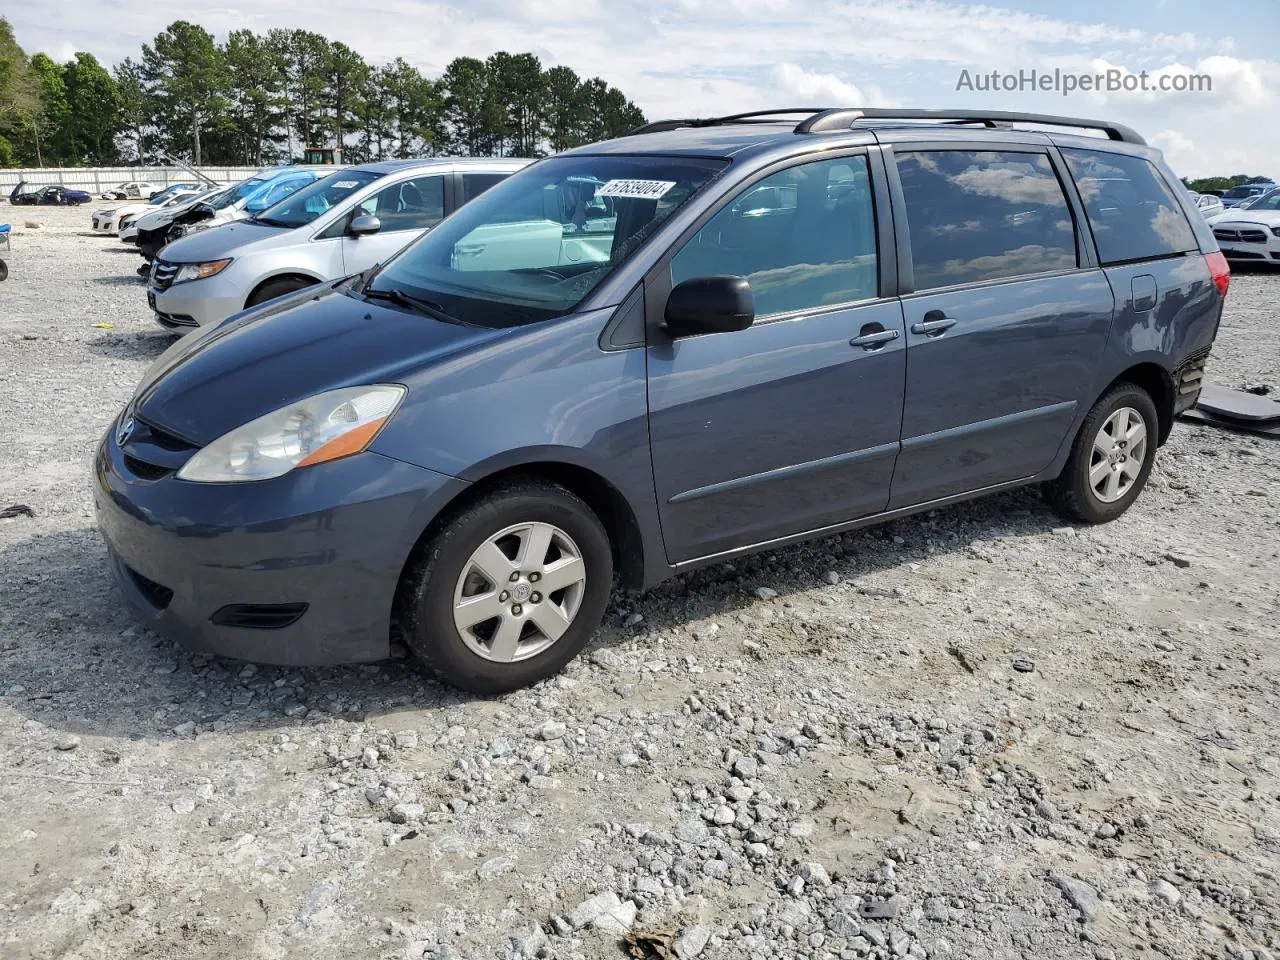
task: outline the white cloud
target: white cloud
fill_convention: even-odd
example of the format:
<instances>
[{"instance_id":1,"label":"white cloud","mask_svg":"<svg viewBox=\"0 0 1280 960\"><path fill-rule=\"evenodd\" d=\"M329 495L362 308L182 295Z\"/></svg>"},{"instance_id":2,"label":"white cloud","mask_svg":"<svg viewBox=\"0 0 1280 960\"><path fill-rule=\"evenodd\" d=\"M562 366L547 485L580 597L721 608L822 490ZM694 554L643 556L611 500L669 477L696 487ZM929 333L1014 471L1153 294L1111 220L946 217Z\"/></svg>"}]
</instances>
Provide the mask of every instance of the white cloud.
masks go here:
<instances>
[{"instance_id":1,"label":"white cloud","mask_svg":"<svg viewBox=\"0 0 1280 960\"><path fill-rule=\"evenodd\" d=\"M773 68L773 76L786 101L806 106L893 106L897 103L889 98L877 87L869 87L865 90L833 74L810 71L794 63L780 63Z\"/></svg>"}]
</instances>

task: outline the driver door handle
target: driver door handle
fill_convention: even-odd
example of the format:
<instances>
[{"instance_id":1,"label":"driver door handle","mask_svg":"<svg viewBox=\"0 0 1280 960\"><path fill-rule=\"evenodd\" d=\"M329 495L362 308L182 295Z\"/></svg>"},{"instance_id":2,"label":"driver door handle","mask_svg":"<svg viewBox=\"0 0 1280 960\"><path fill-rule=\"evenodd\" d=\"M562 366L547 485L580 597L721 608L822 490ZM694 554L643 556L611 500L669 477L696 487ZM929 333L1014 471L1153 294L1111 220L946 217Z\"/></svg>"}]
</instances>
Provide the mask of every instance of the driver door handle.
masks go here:
<instances>
[{"instance_id":1,"label":"driver door handle","mask_svg":"<svg viewBox=\"0 0 1280 960\"><path fill-rule=\"evenodd\" d=\"M936 336L958 323L957 319L948 317L941 310L929 310L921 321L914 324L910 328L912 333L930 336Z\"/></svg>"},{"instance_id":2,"label":"driver door handle","mask_svg":"<svg viewBox=\"0 0 1280 960\"><path fill-rule=\"evenodd\" d=\"M876 350L899 337L899 331L890 329L868 330L864 327L864 332L849 341L851 346L860 346L867 350Z\"/></svg>"}]
</instances>

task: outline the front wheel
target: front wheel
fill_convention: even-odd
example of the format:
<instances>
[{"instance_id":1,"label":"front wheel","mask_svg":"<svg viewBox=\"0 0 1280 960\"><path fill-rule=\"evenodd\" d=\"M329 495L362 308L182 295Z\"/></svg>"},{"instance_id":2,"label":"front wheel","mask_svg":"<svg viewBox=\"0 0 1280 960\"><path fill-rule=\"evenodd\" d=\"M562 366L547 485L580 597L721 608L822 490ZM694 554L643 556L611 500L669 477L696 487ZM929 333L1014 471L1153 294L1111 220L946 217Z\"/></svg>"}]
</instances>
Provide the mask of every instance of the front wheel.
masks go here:
<instances>
[{"instance_id":1,"label":"front wheel","mask_svg":"<svg viewBox=\"0 0 1280 960\"><path fill-rule=\"evenodd\" d=\"M613 580L612 552L608 536L598 517L585 502L561 485L532 479L506 482L446 520L412 568L401 591L398 613L406 644L424 662L448 682L470 692L486 695L511 691L551 677L583 649L604 616Z\"/></svg>"},{"instance_id":2,"label":"front wheel","mask_svg":"<svg viewBox=\"0 0 1280 960\"><path fill-rule=\"evenodd\" d=\"M246 301L246 309L266 302L307 287L313 285L312 281L296 277L287 277L275 280L268 281L255 290Z\"/></svg>"},{"instance_id":3,"label":"front wheel","mask_svg":"<svg viewBox=\"0 0 1280 960\"><path fill-rule=\"evenodd\" d=\"M1076 438L1069 458L1060 476L1044 485L1045 498L1067 519L1094 524L1107 522L1122 515L1136 499L1145 485L1153 465L1158 435L1158 419L1154 403L1146 391L1134 384L1121 382L1106 392L1089 412Z\"/></svg>"}]
</instances>

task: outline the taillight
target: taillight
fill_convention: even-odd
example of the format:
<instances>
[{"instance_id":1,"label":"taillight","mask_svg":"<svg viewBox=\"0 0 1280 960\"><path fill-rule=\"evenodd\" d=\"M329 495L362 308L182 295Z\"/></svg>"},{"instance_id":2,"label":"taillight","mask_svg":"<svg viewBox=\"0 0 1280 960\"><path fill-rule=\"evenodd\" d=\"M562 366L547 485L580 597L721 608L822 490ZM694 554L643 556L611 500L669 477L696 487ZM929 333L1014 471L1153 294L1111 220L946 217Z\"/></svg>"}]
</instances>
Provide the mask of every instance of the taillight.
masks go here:
<instances>
[{"instance_id":1,"label":"taillight","mask_svg":"<svg viewBox=\"0 0 1280 960\"><path fill-rule=\"evenodd\" d=\"M1220 252L1213 252L1205 255L1205 260L1210 272L1211 279L1221 296L1225 297L1228 291L1230 279L1230 273L1228 263L1224 255Z\"/></svg>"}]
</instances>

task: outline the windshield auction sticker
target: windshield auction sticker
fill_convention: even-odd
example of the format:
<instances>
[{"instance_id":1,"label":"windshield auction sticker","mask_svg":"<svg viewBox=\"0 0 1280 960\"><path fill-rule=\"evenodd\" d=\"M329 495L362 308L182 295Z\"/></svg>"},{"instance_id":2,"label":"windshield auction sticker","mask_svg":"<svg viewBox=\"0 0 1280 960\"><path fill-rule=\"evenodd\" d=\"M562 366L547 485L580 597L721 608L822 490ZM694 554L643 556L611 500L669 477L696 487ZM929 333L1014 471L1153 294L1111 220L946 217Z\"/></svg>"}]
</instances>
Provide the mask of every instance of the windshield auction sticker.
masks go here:
<instances>
[{"instance_id":1,"label":"windshield auction sticker","mask_svg":"<svg viewBox=\"0 0 1280 960\"><path fill-rule=\"evenodd\" d=\"M346 180L335 182L331 185L335 189L349 189L359 185L358 181Z\"/></svg>"},{"instance_id":2,"label":"windshield auction sticker","mask_svg":"<svg viewBox=\"0 0 1280 960\"><path fill-rule=\"evenodd\" d=\"M595 195L600 196L626 197L650 200L655 200L659 199L675 186L675 182L650 180L618 179L609 181L597 189Z\"/></svg>"}]
</instances>

